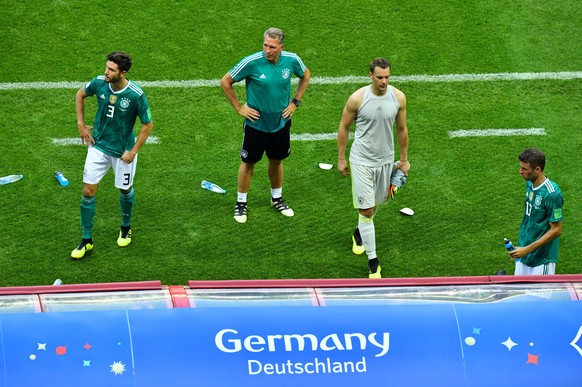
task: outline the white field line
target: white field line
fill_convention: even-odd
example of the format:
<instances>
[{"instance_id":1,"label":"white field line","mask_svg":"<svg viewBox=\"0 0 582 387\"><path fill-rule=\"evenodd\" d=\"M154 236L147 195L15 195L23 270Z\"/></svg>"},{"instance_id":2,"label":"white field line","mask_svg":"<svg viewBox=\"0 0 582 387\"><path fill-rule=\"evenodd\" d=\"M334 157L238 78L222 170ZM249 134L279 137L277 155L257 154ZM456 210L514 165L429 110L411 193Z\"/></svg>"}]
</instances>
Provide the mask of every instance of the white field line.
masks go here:
<instances>
[{"instance_id":1,"label":"white field line","mask_svg":"<svg viewBox=\"0 0 582 387\"><path fill-rule=\"evenodd\" d=\"M572 72L536 72L514 73L463 74L425 75L413 75L391 76L391 82L398 83L421 82L457 82L480 81L551 80L563 80L582 79L582 71L576 71ZM145 88L184 88L207 87L219 87L219 80L200 80L170 80L148 81L136 81L136 83ZM0 83L0 90L57 89L79 89L85 82L33 82L11 83ZM325 77L311 77L310 84L322 85L331 84L349 84L368 83L370 79L366 76L355 76ZM293 83L297 83L297 79L293 78ZM236 85L241 85L244 83L240 82Z\"/></svg>"},{"instance_id":2,"label":"white field line","mask_svg":"<svg viewBox=\"0 0 582 387\"><path fill-rule=\"evenodd\" d=\"M467 137L503 136L541 135L546 135L545 128L525 128L521 129L479 129L461 130L449 131L448 133L450 138ZM337 140L337 132L332 132L330 133L323 133L311 134L307 133L297 134L291 134L290 139L293 141L314 141ZM69 137L70 138L52 138L52 144L60 146L77 145L81 145L81 139ZM160 140L157 136L149 136L145 144L159 144ZM350 132L349 139L353 140L353 132Z\"/></svg>"},{"instance_id":3,"label":"white field line","mask_svg":"<svg viewBox=\"0 0 582 387\"><path fill-rule=\"evenodd\" d=\"M306 133L302 134L291 134L289 138L293 141L312 141L333 140L337 140L337 132L333 132L331 133L326 133L310 134ZM349 134L349 140L353 139L353 134L351 131Z\"/></svg>"},{"instance_id":4,"label":"white field line","mask_svg":"<svg viewBox=\"0 0 582 387\"><path fill-rule=\"evenodd\" d=\"M330 133L310 134L291 134L291 141L312 141L331 140L335 140L337 137L337 132ZM51 140L53 145L63 146L74 145L82 145L80 138L68 137L70 138L52 138ZM149 136L147 140L146 139L146 144L159 144L160 140L157 136ZM350 133L348 138L353 139L353 133Z\"/></svg>"},{"instance_id":5,"label":"white field line","mask_svg":"<svg viewBox=\"0 0 582 387\"><path fill-rule=\"evenodd\" d=\"M514 136L537 135L546 135L546 132L544 128L517 128L513 129L479 129L461 130L449 131L448 133L450 138L467 137L475 137L498 136Z\"/></svg>"},{"instance_id":6,"label":"white field line","mask_svg":"<svg viewBox=\"0 0 582 387\"><path fill-rule=\"evenodd\" d=\"M544 128L526 128L504 129L495 129L479 129L461 130L449 131L448 133L450 138L467 137L505 136L514 136L537 135L546 135L546 132ZM332 132L330 133L308 134L291 134L291 140L296 141L312 141L333 140L337 140L337 132ZM349 137L353 140L353 132L350 132Z\"/></svg>"},{"instance_id":7,"label":"white field line","mask_svg":"<svg viewBox=\"0 0 582 387\"><path fill-rule=\"evenodd\" d=\"M72 145L81 145L82 143L80 138L52 138L52 144L55 145L63 146ZM159 138L156 136L149 136L146 141L146 144L159 144Z\"/></svg>"}]
</instances>

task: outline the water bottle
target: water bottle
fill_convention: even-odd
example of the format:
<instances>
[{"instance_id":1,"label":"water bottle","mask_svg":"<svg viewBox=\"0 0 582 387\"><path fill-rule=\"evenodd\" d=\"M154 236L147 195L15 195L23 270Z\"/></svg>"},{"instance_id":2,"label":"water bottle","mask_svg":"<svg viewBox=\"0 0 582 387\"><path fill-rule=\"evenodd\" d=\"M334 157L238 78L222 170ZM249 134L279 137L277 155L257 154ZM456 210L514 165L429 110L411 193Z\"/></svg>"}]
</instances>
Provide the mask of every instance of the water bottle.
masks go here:
<instances>
[{"instance_id":1,"label":"water bottle","mask_svg":"<svg viewBox=\"0 0 582 387\"><path fill-rule=\"evenodd\" d=\"M54 281L53 286L59 286L63 284L62 280L59 278L58 278Z\"/></svg>"},{"instance_id":2,"label":"water bottle","mask_svg":"<svg viewBox=\"0 0 582 387\"><path fill-rule=\"evenodd\" d=\"M225 190L219 186L213 183L203 180L201 183L201 187L204 189L217 193L224 194L226 193L226 190Z\"/></svg>"},{"instance_id":3,"label":"water bottle","mask_svg":"<svg viewBox=\"0 0 582 387\"><path fill-rule=\"evenodd\" d=\"M504 244L507 250L507 251L511 251L515 250L515 246L513 244L508 238L504 238Z\"/></svg>"},{"instance_id":4,"label":"water bottle","mask_svg":"<svg viewBox=\"0 0 582 387\"><path fill-rule=\"evenodd\" d=\"M12 183L17 181L23 178L25 176L21 175L9 175L0 178L0 185L4 185Z\"/></svg>"},{"instance_id":5,"label":"water bottle","mask_svg":"<svg viewBox=\"0 0 582 387\"><path fill-rule=\"evenodd\" d=\"M62 172L58 171L55 172L55 177L61 186L65 187L69 185L69 182Z\"/></svg>"},{"instance_id":6,"label":"water bottle","mask_svg":"<svg viewBox=\"0 0 582 387\"><path fill-rule=\"evenodd\" d=\"M508 252L515 250L515 246L514 245L508 238L504 238L504 242L505 248L506 248ZM521 259L516 259L515 262L520 262Z\"/></svg>"}]
</instances>

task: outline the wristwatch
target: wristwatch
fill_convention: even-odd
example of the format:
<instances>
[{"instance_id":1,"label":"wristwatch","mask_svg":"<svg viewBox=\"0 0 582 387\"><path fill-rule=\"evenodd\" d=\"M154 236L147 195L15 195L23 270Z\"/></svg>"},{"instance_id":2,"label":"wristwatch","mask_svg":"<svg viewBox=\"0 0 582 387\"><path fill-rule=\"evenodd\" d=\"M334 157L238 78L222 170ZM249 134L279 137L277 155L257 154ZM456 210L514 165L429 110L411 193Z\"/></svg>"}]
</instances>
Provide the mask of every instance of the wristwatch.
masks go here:
<instances>
[{"instance_id":1,"label":"wristwatch","mask_svg":"<svg viewBox=\"0 0 582 387\"><path fill-rule=\"evenodd\" d=\"M292 103L296 105L296 107L299 107L301 105L301 101L295 98L293 98L292 101Z\"/></svg>"}]
</instances>

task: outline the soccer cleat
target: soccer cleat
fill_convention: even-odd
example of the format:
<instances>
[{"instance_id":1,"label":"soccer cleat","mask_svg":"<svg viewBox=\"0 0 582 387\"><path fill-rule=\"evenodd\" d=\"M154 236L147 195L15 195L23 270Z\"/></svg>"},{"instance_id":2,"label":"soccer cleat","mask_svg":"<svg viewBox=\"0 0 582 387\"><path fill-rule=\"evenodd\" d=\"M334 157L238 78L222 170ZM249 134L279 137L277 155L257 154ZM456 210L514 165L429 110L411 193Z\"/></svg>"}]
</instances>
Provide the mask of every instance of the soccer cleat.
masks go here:
<instances>
[{"instance_id":1,"label":"soccer cleat","mask_svg":"<svg viewBox=\"0 0 582 387\"><path fill-rule=\"evenodd\" d=\"M271 199L271 206L273 207L279 212L283 215L287 217L293 217L294 215L294 211L289 207L286 204L282 197L281 198L275 199Z\"/></svg>"},{"instance_id":2,"label":"soccer cleat","mask_svg":"<svg viewBox=\"0 0 582 387\"><path fill-rule=\"evenodd\" d=\"M123 227L122 225L120 232L117 242L118 246L123 247L124 247L128 246L131 242L131 235L132 233L130 228L128 227Z\"/></svg>"},{"instance_id":3,"label":"soccer cleat","mask_svg":"<svg viewBox=\"0 0 582 387\"><path fill-rule=\"evenodd\" d=\"M247 203L245 202L237 202L235 206L234 215L234 219L239 223L245 223L247 220Z\"/></svg>"},{"instance_id":4,"label":"soccer cleat","mask_svg":"<svg viewBox=\"0 0 582 387\"><path fill-rule=\"evenodd\" d=\"M352 236L353 245L352 246L352 250L354 254L359 255L363 254L365 252L365 248L358 228L356 228Z\"/></svg>"},{"instance_id":5,"label":"soccer cleat","mask_svg":"<svg viewBox=\"0 0 582 387\"><path fill-rule=\"evenodd\" d=\"M373 272L369 272L369 278L372 279L382 278L381 273L381 266L378 266L376 272L372 273Z\"/></svg>"},{"instance_id":6,"label":"soccer cleat","mask_svg":"<svg viewBox=\"0 0 582 387\"><path fill-rule=\"evenodd\" d=\"M78 246L78 247L71 252L71 257L74 259L79 259L83 257L87 251L91 251L93 247L93 243L92 238L88 238L90 239L82 239L81 243Z\"/></svg>"}]
</instances>

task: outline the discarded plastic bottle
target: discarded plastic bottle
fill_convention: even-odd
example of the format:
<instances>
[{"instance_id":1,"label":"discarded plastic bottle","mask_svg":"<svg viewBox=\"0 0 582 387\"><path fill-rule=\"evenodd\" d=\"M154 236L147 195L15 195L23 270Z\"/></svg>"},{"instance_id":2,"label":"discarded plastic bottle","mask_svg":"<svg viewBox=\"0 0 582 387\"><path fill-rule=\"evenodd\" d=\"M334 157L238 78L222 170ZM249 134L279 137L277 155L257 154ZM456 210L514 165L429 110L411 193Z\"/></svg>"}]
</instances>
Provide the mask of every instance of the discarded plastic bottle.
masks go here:
<instances>
[{"instance_id":1,"label":"discarded plastic bottle","mask_svg":"<svg viewBox=\"0 0 582 387\"><path fill-rule=\"evenodd\" d=\"M25 176L21 175L9 175L0 178L0 185L4 185L12 183L17 181L23 178Z\"/></svg>"},{"instance_id":2,"label":"discarded plastic bottle","mask_svg":"<svg viewBox=\"0 0 582 387\"><path fill-rule=\"evenodd\" d=\"M226 190L215 184L207 181L205 180L204 179L201 183L201 187L208 190L216 193L225 194L226 192Z\"/></svg>"},{"instance_id":3,"label":"discarded plastic bottle","mask_svg":"<svg viewBox=\"0 0 582 387\"><path fill-rule=\"evenodd\" d=\"M69 185L69 182L62 172L58 171L55 172L55 177L61 186L65 187Z\"/></svg>"},{"instance_id":4,"label":"discarded plastic bottle","mask_svg":"<svg viewBox=\"0 0 582 387\"><path fill-rule=\"evenodd\" d=\"M504 238L504 242L505 248L506 248L508 252L516 249L514 245L508 238ZM516 259L515 262L520 262L521 259Z\"/></svg>"}]
</instances>

